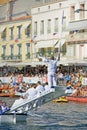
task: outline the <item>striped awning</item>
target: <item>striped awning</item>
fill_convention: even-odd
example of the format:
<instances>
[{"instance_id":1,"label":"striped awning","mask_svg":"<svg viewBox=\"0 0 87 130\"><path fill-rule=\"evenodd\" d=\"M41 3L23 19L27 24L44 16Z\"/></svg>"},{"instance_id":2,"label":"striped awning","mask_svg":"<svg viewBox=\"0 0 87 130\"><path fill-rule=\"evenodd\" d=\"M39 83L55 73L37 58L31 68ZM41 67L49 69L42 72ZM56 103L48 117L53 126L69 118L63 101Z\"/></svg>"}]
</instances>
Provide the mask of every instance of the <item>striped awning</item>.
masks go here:
<instances>
[{"instance_id":1,"label":"striped awning","mask_svg":"<svg viewBox=\"0 0 87 130\"><path fill-rule=\"evenodd\" d=\"M65 39L60 39L62 40L58 40L60 41L56 44L55 48L59 48L63 46L65 42Z\"/></svg>"},{"instance_id":2,"label":"striped awning","mask_svg":"<svg viewBox=\"0 0 87 130\"><path fill-rule=\"evenodd\" d=\"M58 41L56 40L51 40L47 41L42 41L38 42L35 46L37 48L43 48L54 47L56 42Z\"/></svg>"},{"instance_id":3,"label":"striped awning","mask_svg":"<svg viewBox=\"0 0 87 130\"><path fill-rule=\"evenodd\" d=\"M5 29L7 27L0 27L0 33L2 33Z\"/></svg>"},{"instance_id":4,"label":"striped awning","mask_svg":"<svg viewBox=\"0 0 87 130\"><path fill-rule=\"evenodd\" d=\"M27 28L30 24L31 23L27 23L22 26L22 30Z\"/></svg>"}]
</instances>

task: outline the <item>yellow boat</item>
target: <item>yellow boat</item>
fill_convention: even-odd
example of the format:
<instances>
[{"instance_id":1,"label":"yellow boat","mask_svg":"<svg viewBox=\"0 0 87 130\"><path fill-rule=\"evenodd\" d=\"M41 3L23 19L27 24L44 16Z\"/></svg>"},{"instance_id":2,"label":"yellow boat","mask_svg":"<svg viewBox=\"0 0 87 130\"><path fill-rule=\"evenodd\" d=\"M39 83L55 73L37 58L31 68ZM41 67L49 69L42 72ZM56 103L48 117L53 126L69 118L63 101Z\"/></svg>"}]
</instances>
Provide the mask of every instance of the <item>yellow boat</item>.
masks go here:
<instances>
[{"instance_id":1,"label":"yellow boat","mask_svg":"<svg viewBox=\"0 0 87 130\"><path fill-rule=\"evenodd\" d=\"M63 96L58 98L52 101L55 103L58 103L63 102L67 103L68 101L65 96Z\"/></svg>"}]
</instances>

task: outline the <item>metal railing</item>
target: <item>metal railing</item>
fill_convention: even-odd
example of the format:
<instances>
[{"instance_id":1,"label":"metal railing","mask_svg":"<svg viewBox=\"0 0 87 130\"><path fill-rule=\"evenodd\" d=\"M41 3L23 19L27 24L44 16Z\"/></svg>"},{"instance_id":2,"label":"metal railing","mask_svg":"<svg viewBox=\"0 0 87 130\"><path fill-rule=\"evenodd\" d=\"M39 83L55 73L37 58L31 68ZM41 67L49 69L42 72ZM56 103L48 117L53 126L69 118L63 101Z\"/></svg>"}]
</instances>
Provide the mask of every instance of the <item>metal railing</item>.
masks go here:
<instances>
[{"instance_id":1,"label":"metal railing","mask_svg":"<svg viewBox=\"0 0 87 130\"><path fill-rule=\"evenodd\" d=\"M10 60L22 60L22 55L2 55L1 58L1 60L5 60L3 61Z\"/></svg>"},{"instance_id":2,"label":"metal railing","mask_svg":"<svg viewBox=\"0 0 87 130\"><path fill-rule=\"evenodd\" d=\"M73 34L69 34L67 37L67 41L72 41L70 42L75 41L82 41L87 40L87 32L82 32L84 33L78 33L74 34L73 32Z\"/></svg>"}]
</instances>

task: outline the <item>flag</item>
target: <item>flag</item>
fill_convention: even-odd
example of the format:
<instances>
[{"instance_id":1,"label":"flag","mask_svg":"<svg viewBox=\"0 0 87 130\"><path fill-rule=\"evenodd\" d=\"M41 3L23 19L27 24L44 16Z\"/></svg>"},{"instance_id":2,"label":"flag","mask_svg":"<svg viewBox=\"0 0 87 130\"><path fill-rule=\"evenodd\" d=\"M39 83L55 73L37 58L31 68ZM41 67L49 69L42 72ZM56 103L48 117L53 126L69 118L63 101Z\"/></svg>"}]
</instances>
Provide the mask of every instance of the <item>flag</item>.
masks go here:
<instances>
[{"instance_id":1,"label":"flag","mask_svg":"<svg viewBox=\"0 0 87 130\"><path fill-rule=\"evenodd\" d=\"M18 38L16 38L15 40L16 44L18 42Z\"/></svg>"}]
</instances>

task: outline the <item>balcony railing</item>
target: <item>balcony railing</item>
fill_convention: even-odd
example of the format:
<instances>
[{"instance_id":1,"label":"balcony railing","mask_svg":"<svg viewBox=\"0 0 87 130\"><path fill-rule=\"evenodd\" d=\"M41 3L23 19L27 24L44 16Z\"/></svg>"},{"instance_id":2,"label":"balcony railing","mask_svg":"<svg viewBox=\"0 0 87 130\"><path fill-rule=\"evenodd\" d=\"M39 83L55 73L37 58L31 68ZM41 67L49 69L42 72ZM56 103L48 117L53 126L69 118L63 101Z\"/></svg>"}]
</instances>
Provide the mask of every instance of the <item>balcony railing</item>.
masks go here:
<instances>
[{"instance_id":1,"label":"balcony railing","mask_svg":"<svg viewBox=\"0 0 87 130\"><path fill-rule=\"evenodd\" d=\"M67 40L68 42L79 41L87 41L87 32L85 32L81 33L71 34L67 36Z\"/></svg>"},{"instance_id":2,"label":"balcony railing","mask_svg":"<svg viewBox=\"0 0 87 130\"><path fill-rule=\"evenodd\" d=\"M22 59L22 55L2 55L1 58L1 60L21 60Z\"/></svg>"}]
</instances>

